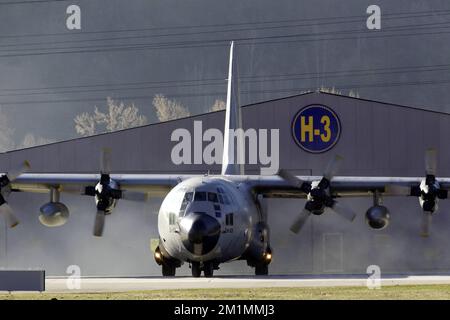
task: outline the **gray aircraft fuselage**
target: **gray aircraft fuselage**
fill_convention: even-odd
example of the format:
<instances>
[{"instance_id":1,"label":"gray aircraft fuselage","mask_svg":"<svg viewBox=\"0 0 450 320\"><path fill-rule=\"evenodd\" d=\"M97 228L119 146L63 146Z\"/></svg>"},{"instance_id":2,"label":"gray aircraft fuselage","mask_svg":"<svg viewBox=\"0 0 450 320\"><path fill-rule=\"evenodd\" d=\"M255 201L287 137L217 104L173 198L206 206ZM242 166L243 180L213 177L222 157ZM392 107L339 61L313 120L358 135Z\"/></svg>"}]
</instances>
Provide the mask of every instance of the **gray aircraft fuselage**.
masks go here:
<instances>
[{"instance_id":1,"label":"gray aircraft fuselage","mask_svg":"<svg viewBox=\"0 0 450 320\"><path fill-rule=\"evenodd\" d=\"M236 183L227 179L226 176L216 177L206 176L187 179L176 186L166 196L160 208L158 222L161 249L171 257L181 261L198 262L213 261L220 263L242 258L244 254L255 259L260 259L268 247L268 231L264 221L264 216L248 186L244 183Z\"/></svg>"}]
</instances>

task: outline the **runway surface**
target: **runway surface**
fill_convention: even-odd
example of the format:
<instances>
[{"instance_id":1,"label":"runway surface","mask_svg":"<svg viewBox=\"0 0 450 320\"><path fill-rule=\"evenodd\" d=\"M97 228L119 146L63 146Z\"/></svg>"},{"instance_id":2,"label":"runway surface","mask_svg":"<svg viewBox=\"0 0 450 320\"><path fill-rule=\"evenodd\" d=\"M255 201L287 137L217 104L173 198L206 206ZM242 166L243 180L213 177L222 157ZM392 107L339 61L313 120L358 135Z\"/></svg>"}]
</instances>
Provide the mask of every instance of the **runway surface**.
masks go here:
<instances>
[{"instance_id":1,"label":"runway surface","mask_svg":"<svg viewBox=\"0 0 450 320\"><path fill-rule=\"evenodd\" d=\"M349 286L366 286L368 281L367 276L332 276L326 277L322 276L318 277L310 276L280 276L258 277L233 277L198 278L185 277L165 278L160 277L138 278L81 278L80 289L68 289L75 284L73 280L65 278L46 278L46 291L58 293L93 292L116 292L150 290L179 289L231 288L293 287L326 287ZM381 286L431 284L450 284L450 276L446 275L432 276L418 276L396 275L387 277L381 278Z\"/></svg>"}]
</instances>

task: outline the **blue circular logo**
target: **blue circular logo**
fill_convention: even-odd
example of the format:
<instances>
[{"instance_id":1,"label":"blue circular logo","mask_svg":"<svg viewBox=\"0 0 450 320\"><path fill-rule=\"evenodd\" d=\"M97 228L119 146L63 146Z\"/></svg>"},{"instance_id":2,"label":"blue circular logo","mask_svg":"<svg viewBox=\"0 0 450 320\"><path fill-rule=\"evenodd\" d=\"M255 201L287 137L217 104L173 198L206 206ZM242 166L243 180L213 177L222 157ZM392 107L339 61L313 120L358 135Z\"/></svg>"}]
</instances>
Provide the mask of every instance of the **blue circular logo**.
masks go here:
<instances>
[{"instance_id":1,"label":"blue circular logo","mask_svg":"<svg viewBox=\"0 0 450 320\"><path fill-rule=\"evenodd\" d=\"M298 146L310 153L321 153L330 150L339 140L341 129L340 121L335 112L331 109L323 105L309 105L298 112L295 116L292 123L292 134L294 139Z\"/></svg>"}]
</instances>

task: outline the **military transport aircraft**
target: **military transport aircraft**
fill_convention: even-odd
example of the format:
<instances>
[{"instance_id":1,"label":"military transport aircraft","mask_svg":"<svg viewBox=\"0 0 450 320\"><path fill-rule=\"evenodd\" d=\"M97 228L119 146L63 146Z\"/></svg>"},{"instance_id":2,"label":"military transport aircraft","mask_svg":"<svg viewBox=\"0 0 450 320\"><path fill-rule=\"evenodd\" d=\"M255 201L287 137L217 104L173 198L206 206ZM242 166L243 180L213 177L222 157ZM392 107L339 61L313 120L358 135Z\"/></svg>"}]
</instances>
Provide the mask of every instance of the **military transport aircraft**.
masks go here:
<instances>
[{"instance_id":1,"label":"military transport aircraft","mask_svg":"<svg viewBox=\"0 0 450 320\"><path fill-rule=\"evenodd\" d=\"M438 199L446 199L450 188L450 178L436 178L436 150L427 150L425 158L425 178L377 177L335 177L342 159L338 156L331 160L322 177L312 176L296 176L282 168L277 175L244 175L243 166L233 162L238 144L232 144L230 130L241 127L241 115L236 73L237 69L233 43L231 43L226 110L222 172L218 175L132 174L110 174L110 153L105 149L102 157L100 174L54 174L24 173L30 168L27 162L0 177L0 212L5 215L10 227L14 227L18 222L6 200L10 192L44 192L50 194L50 201L42 206L39 218L42 224L51 227L64 225L69 216L69 209L58 199L61 192L77 193L94 197L97 210L93 232L95 236L102 236L106 216L112 213L117 201L121 199L143 201L153 195L165 196L159 211L158 222L159 244L154 253L155 260L161 266L163 276L174 276L177 268L185 262L189 263L194 277L199 277L203 270L204 276L211 277L221 263L237 260L246 260L249 266L254 267L256 275L267 275L272 256L265 198L306 198L306 202L298 217L290 227L293 232L298 233L311 214L320 215L327 209L350 221L357 215L350 209L335 200L340 197L373 197L374 204L365 214L371 228L382 229L389 223L389 213L387 208L381 205L381 196L417 196L423 211L422 236L428 235L430 220L437 207Z\"/></svg>"}]
</instances>

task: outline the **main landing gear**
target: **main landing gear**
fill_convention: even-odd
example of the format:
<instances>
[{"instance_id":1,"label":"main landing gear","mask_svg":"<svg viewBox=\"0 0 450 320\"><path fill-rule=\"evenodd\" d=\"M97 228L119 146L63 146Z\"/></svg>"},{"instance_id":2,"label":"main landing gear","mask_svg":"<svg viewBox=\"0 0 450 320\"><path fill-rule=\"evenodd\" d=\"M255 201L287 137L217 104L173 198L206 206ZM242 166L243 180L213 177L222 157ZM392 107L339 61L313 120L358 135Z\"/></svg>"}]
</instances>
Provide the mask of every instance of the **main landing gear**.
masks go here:
<instances>
[{"instance_id":1,"label":"main landing gear","mask_svg":"<svg viewBox=\"0 0 450 320\"><path fill-rule=\"evenodd\" d=\"M257 263L255 267L255 275L258 276L264 276L268 275L268 264L262 263Z\"/></svg>"},{"instance_id":2,"label":"main landing gear","mask_svg":"<svg viewBox=\"0 0 450 320\"><path fill-rule=\"evenodd\" d=\"M272 259L272 252L270 248L268 248L261 258L257 260L252 260L254 259L247 260L247 264L252 267L254 267L255 275L258 276L267 276L269 272L269 268L268 267Z\"/></svg>"},{"instance_id":3,"label":"main landing gear","mask_svg":"<svg viewBox=\"0 0 450 320\"><path fill-rule=\"evenodd\" d=\"M180 267L182 263L178 260L170 258L167 258L163 256L159 247L157 247L154 254L154 257L157 264L162 266L162 275L165 277L172 277L176 275L176 268Z\"/></svg>"},{"instance_id":4,"label":"main landing gear","mask_svg":"<svg viewBox=\"0 0 450 320\"><path fill-rule=\"evenodd\" d=\"M197 262L191 262L191 266L192 276L195 277L200 277L201 275L202 270L203 272L205 277L210 278L208 277L213 277L214 270L219 268L211 261L207 261L209 262L201 262L203 263Z\"/></svg>"}]
</instances>

